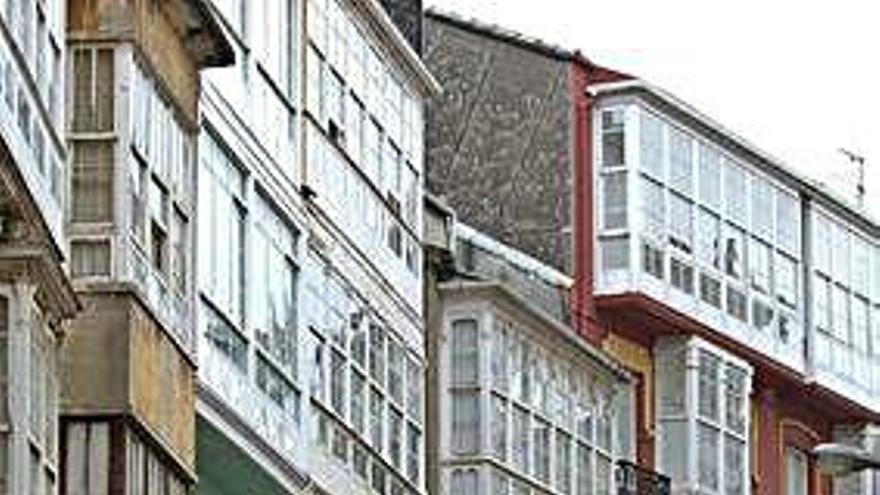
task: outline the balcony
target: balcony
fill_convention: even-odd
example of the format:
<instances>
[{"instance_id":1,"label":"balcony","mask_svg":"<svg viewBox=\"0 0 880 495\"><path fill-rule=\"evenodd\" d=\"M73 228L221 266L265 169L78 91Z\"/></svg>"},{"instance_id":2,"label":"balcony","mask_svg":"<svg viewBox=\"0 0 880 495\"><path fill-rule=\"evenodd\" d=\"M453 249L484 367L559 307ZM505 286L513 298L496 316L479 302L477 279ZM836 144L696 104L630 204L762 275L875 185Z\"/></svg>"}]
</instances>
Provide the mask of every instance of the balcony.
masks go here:
<instances>
[{"instance_id":1,"label":"balcony","mask_svg":"<svg viewBox=\"0 0 880 495\"><path fill-rule=\"evenodd\" d=\"M617 491L618 495L671 495L671 482L669 477L650 470L628 461L622 459L617 461L616 474Z\"/></svg>"},{"instance_id":2,"label":"balcony","mask_svg":"<svg viewBox=\"0 0 880 495\"><path fill-rule=\"evenodd\" d=\"M152 305L152 309L173 338L185 349L191 354L195 354L194 330L192 326L190 314L190 307L187 301L173 290L169 290L167 282L164 277L151 264L144 253L135 243L130 241L128 246L131 257L129 265L129 277L139 286L147 300Z\"/></svg>"},{"instance_id":3,"label":"balcony","mask_svg":"<svg viewBox=\"0 0 880 495\"><path fill-rule=\"evenodd\" d=\"M209 343L203 343L199 349L199 380L208 387L249 427L281 456L295 464L301 461L304 453L299 431L300 419L295 413L283 409L255 384L242 368L221 351Z\"/></svg>"},{"instance_id":4,"label":"balcony","mask_svg":"<svg viewBox=\"0 0 880 495\"><path fill-rule=\"evenodd\" d=\"M765 164L749 156L733 152L711 136L700 134L645 102L600 104L594 141L598 143L594 166L598 194L596 221L595 293L600 312L605 308L634 321L624 322L649 342L645 329L655 333L699 332L766 363L770 367L802 375L805 371L805 349L801 204L796 190L767 177ZM635 321L633 303L647 308ZM661 322L648 321L648 317L660 317Z\"/></svg>"}]
</instances>

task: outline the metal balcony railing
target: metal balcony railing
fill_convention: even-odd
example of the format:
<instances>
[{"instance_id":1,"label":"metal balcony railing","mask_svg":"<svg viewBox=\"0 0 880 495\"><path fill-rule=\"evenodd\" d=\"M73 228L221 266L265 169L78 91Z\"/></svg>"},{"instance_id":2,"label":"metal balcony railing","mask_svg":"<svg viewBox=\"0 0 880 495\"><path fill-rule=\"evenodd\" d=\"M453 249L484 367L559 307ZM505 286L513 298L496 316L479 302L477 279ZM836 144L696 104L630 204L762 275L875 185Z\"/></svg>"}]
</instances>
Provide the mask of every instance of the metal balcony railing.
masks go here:
<instances>
[{"instance_id":1,"label":"metal balcony railing","mask_svg":"<svg viewBox=\"0 0 880 495\"><path fill-rule=\"evenodd\" d=\"M671 495L671 482L669 477L625 460L618 460L616 469L617 495Z\"/></svg>"}]
</instances>

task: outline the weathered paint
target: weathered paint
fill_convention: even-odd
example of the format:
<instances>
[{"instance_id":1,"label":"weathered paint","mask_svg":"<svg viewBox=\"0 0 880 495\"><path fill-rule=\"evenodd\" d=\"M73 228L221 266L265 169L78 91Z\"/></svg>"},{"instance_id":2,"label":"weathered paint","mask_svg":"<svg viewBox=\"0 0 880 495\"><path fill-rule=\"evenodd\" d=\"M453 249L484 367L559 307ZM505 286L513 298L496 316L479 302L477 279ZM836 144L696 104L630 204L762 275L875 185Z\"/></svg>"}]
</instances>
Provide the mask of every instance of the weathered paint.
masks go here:
<instances>
[{"instance_id":1,"label":"weathered paint","mask_svg":"<svg viewBox=\"0 0 880 495\"><path fill-rule=\"evenodd\" d=\"M187 469L193 472L195 467L195 398L194 369L168 335L144 308L135 296L124 293L86 293L81 296L85 309L70 325L70 336L64 340L62 350L62 414L69 417L120 416L131 414Z\"/></svg>"},{"instance_id":2,"label":"weathered paint","mask_svg":"<svg viewBox=\"0 0 880 495\"><path fill-rule=\"evenodd\" d=\"M181 16L173 7L177 0L137 0L133 1L111 0L69 0L68 5L68 33L70 42L103 43L133 42L144 63L157 79L185 121L195 127L199 89L199 68L193 55L186 47L184 35Z\"/></svg>"}]
</instances>

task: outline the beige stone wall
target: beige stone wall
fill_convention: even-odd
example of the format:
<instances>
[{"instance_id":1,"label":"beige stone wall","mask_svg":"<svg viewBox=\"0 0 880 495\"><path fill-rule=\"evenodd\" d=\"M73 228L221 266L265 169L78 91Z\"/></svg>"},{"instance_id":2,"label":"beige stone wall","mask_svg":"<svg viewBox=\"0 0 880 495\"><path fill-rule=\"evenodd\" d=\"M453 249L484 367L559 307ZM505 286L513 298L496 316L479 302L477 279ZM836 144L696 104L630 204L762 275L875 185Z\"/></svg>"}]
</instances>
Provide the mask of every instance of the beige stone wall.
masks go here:
<instances>
[{"instance_id":1,"label":"beige stone wall","mask_svg":"<svg viewBox=\"0 0 880 495\"><path fill-rule=\"evenodd\" d=\"M68 330L61 346L61 407L64 414L98 414L123 412L127 401L129 368L128 364L127 297L116 295L97 296L86 294L80 294L83 309L76 319L69 321Z\"/></svg>"},{"instance_id":2,"label":"beige stone wall","mask_svg":"<svg viewBox=\"0 0 880 495\"><path fill-rule=\"evenodd\" d=\"M155 0L137 0L137 37L138 45L154 73L182 110L187 121L196 124L199 87L199 71L191 53L187 51L178 28L172 21L181 21L171 8L172 0L160 0L157 8Z\"/></svg>"},{"instance_id":3,"label":"beige stone wall","mask_svg":"<svg viewBox=\"0 0 880 495\"><path fill-rule=\"evenodd\" d=\"M178 459L194 470L195 466L195 370L165 332L136 301L131 306L131 325L129 350L131 354L130 367L130 398L132 410L139 419L147 424L172 450Z\"/></svg>"},{"instance_id":4,"label":"beige stone wall","mask_svg":"<svg viewBox=\"0 0 880 495\"><path fill-rule=\"evenodd\" d=\"M70 325L70 330L62 348L62 413L68 415L113 415L132 414L165 444L181 462L193 470L195 466L195 369L166 333L134 296L121 293L81 294L85 309Z\"/></svg>"}]
</instances>

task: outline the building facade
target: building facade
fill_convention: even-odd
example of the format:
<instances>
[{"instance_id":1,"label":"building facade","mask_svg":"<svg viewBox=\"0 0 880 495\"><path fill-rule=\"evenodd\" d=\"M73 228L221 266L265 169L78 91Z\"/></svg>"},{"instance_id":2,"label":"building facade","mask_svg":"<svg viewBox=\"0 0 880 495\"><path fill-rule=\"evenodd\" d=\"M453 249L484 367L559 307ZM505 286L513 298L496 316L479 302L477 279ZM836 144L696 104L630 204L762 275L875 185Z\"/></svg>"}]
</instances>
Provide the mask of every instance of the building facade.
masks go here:
<instances>
[{"instance_id":1,"label":"building facade","mask_svg":"<svg viewBox=\"0 0 880 495\"><path fill-rule=\"evenodd\" d=\"M203 128L200 144L197 320L199 365L197 438L199 493L232 494L259 487L262 493L349 493L416 494L425 492L424 341L421 246L424 101L440 89L377 1L248 2L232 0L215 3L238 56L236 65L208 72L202 94Z\"/></svg>"},{"instance_id":2,"label":"building facade","mask_svg":"<svg viewBox=\"0 0 880 495\"><path fill-rule=\"evenodd\" d=\"M66 156L63 128L64 117L63 100L65 50L64 40L65 30L64 3L59 1L33 2L7 0L0 4L0 493L19 495L35 493L55 494L61 477L61 465L58 446L59 346L68 330L63 323L78 310L77 299L63 268L66 250L63 237L64 171Z\"/></svg>"},{"instance_id":3,"label":"building facade","mask_svg":"<svg viewBox=\"0 0 880 495\"><path fill-rule=\"evenodd\" d=\"M71 325L72 333L62 346L62 393L61 444L64 455L60 492L72 494L189 493L195 481L195 412L194 265L196 152L200 69L232 63L233 53L208 5L200 0L124 1L71 1L67 3L67 135L70 166L66 189L65 234L70 252L69 272L84 308Z\"/></svg>"},{"instance_id":4,"label":"building facade","mask_svg":"<svg viewBox=\"0 0 880 495\"><path fill-rule=\"evenodd\" d=\"M736 493L831 493L830 481L820 477L810 452L819 443L856 437L877 420L873 343L879 334L876 292L880 257L876 222L671 95L640 81L593 85L594 105L591 119L592 171L596 193L592 210L595 236L577 251L592 254L595 273L584 302L615 330L595 337L623 341L647 351L654 357L654 411L645 418L657 430L645 441L659 470L668 473L681 490L725 490L733 483ZM711 342L720 350L711 358L698 351L692 380L671 380L682 373L663 364L670 334ZM744 401L751 412L751 428L738 436L737 450L730 447L726 406ZM835 483L847 493L859 493L869 485L868 475ZM732 379L727 356L745 360L752 371ZM697 431L681 431L667 422L670 416L696 425ZM726 391L711 408L702 394L717 387ZM710 435L705 428L712 424L723 427ZM683 438L696 438L681 448ZM702 465L709 454L715 461Z\"/></svg>"},{"instance_id":5,"label":"building facade","mask_svg":"<svg viewBox=\"0 0 880 495\"><path fill-rule=\"evenodd\" d=\"M751 493L770 494L869 493L872 476L859 475L835 484L819 474L810 450L819 443L835 440L862 442L877 419L873 343L877 334L878 223L670 94L623 74L596 68L570 52L478 22L436 12L427 14L425 58L447 91L441 103L428 109L428 185L445 196L460 218L570 274L574 279L571 319L575 329L624 363L636 383L635 431L636 457L642 467L670 476L674 493ZM558 106L546 103L565 86ZM556 121L552 135L542 125Z\"/></svg>"},{"instance_id":6,"label":"building facade","mask_svg":"<svg viewBox=\"0 0 880 495\"><path fill-rule=\"evenodd\" d=\"M588 494L609 495L626 486L619 473L632 472L635 449L633 432L634 390L629 374L613 359L578 336L562 319L568 317L567 299L573 280L544 264L462 224L452 223L446 241L440 236L427 238L429 258L427 281L428 356L432 367L428 375L429 438L435 455L428 459L429 492L466 495L489 494Z\"/></svg>"}]
</instances>

